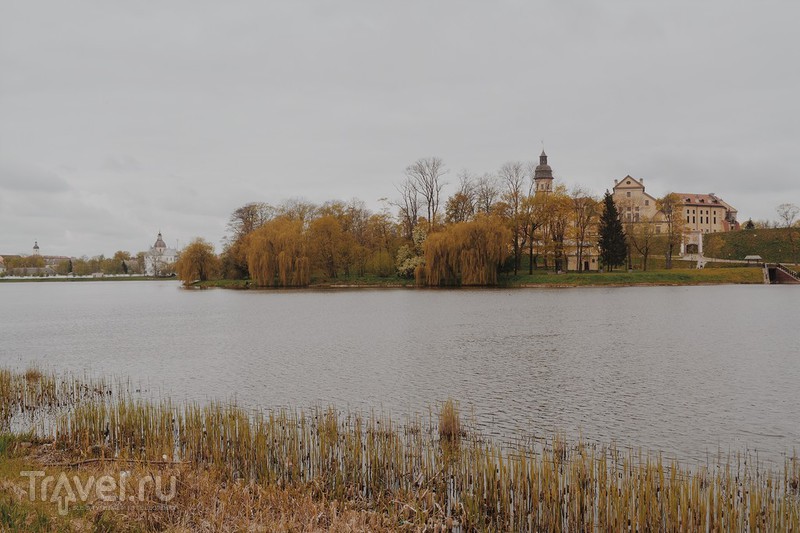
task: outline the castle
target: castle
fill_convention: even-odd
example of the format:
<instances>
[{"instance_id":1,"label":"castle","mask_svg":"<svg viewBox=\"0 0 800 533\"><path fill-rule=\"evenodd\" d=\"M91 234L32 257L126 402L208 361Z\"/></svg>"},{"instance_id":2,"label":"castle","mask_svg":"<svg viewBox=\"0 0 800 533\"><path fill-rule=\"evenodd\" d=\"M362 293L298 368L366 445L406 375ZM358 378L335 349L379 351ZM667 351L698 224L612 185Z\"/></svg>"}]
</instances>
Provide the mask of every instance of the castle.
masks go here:
<instances>
[{"instance_id":1,"label":"castle","mask_svg":"<svg viewBox=\"0 0 800 533\"><path fill-rule=\"evenodd\" d=\"M737 210L713 193L706 194L688 193L674 193L677 198L680 220L684 235L680 250L680 254L702 254L703 234L731 231L738 229ZM656 199L645 191L644 178L636 179L629 175L621 180L614 180L613 197L624 223L638 224L643 223L652 223L656 233L661 233L665 224L665 217L658 207Z\"/></svg>"},{"instance_id":2,"label":"castle","mask_svg":"<svg viewBox=\"0 0 800 533\"><path fill-rule=\"evenodd\" d=\"M703 235L710 233L725 232L739 229L736 209L715 194L681 193L674 193L680 226L683 234L680 246L680 255L703 253ZM652 224L653 234L667 233L665 214L659 209L659 200L646 192L643 178L637 179L629 175L619 180L615 178L612 196L618 209L623 223L629 227L641 224ZM596 241L596 228L592 228L582 241L576 238L564 240L564 252L566 260L566 269L582 271L599 270L600 266ZM542 151L539 158L539 163L534 170L533 191L535 195L547 195L553 191L553 172L548 162L546 153Z\"/></svg>"}]
</instances>

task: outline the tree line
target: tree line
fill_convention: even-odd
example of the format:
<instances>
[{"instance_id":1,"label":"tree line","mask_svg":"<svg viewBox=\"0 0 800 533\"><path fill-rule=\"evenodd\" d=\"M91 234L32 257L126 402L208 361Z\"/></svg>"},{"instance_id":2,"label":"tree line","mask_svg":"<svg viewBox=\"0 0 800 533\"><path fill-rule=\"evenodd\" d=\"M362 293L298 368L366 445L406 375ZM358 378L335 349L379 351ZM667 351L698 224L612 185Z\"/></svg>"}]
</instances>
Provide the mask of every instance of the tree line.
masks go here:
<instances>
[{"instance_id":1,"label":"tree line","mask_svg":"<svg viewBox=\"0 0 800 533\"><path fill-rule=\"evenodd\" d=\"M322 282L359 277L415 279L418 285L494 285L502 274L515 275L542 270L565 271L572 256L575 270L584 271L584 262L594 256L608 270L631 262L633 256L647 258L658 249L673 254L681 216L676 216L667 235L645 235L631 227L625 227L608 191L602 201L579 186L569 190L562 184L555 185L549 193L535 192L534 163L507 162L494 174L475 175L465 170L457 175L456 190L447 198L443 193L449 172L440 158L431 157L418 160L406 168L403 180L396 184L397 196L378 211L371 211L362 200L341 201L333 200L319 204L293 199L276 205L254 201L238 208L230 215L222 253L216 257L211 244L199 238L184 249L176 266L179 278L189 281L219 277L230 279L249 279L256 286L305 286L313 280ZM674 199L666 196L662 204L666 209Z\"/></svg>"}]
</instances>

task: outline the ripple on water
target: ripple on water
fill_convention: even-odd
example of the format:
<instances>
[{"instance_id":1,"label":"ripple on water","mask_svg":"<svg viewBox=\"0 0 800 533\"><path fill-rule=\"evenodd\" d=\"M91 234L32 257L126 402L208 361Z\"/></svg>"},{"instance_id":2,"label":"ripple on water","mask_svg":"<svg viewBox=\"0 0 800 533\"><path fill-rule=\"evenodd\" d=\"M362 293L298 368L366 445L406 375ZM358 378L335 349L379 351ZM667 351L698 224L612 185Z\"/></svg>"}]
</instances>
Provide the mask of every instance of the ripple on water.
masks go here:
<instances>
[{"instance_id":1,"label":"ripple on water","mask_svg":"<svg viewBox=\"0 0 800 533\"><path fill-rule=\"evenodd\" d=\"M0 364L22 368L33 362L52 368L129 376L149 389L199 401L234 397L242 404L257 407L336 405L343 408L390 411L397 415L427 411L449 397L458 400L480 430L499 439L514 439L521 431L542 436L561 430L593 440L646 448L698 462L719 450L759 449L759 457L778 460L800 442L800 405L795 396L800 377L800 337L787 317L796 317L797 289L775 290L759 286L488 291L358 290L344 291L180 291L176 283L0 284L0 301L15 303L0 307Z\"/></svg>"}]
</instances>

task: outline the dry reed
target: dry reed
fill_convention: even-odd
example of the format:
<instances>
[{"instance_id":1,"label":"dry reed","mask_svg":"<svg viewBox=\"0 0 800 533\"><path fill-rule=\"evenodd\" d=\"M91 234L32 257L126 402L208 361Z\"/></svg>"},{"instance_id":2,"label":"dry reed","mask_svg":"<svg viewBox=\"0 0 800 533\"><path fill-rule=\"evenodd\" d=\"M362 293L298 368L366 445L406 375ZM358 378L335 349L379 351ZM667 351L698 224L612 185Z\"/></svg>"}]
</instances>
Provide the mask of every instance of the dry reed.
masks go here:
<instances>
[{"instance_id":1,"label":"dry reed","mask_svg":"<svg viewBox=\"0 0 800 533\"><path fill-rule=\"evenodd\" d=\"M788 459L781 474L735 459L708 467L689 468L663 458L578 442L570 445L560 436L543 445L498 446L464 430L455 404L449 400L441 409L438 424L416 418L399 425L390 418L318 409L308 414L288 411L250 412L234 404L222 403L176 405L168 401L152 403L122 395L79 400L58 416L53 432L57 448L90 457L166 462L174 461L215 472L223 486L230 482L303 491L319 501L336 501L376 512L395 524L413 524L415 528L458 526L463 530L537 531L542 530L592 530L615 531L800 530L799 468L797 458ZM25 380L0 371L0 392L8 381L18 385Z\"/></svg>"}]
</instances>

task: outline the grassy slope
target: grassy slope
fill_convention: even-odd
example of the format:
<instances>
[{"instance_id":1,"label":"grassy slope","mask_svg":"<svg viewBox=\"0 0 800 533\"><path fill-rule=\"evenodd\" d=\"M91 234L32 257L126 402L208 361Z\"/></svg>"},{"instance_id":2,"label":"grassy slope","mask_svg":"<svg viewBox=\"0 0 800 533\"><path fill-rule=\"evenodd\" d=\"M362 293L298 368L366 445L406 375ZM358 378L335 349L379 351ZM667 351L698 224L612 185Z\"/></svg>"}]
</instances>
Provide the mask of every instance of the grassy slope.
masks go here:
<instances>
[{"instance_id":1,"label":"grassy slope","mask_svg":"<svg viewBox=\"0 0 800 533\"><path fill-rule=\"evenodd\" d=\"M727 269L682 269L638 271L631 272L619 271L604 273L567 273L558 275L550 273L536 273L532 275L522 275L510 278L506 284L510 286L599 286L630 285L685 285L708 284L755 284L763 282L763 275L760 268L729 268Z\"/></svg>"},{"instance_id":2,"label":"grassy slope","mask_svg":"<svg viewBox=\"0 0 800 533\"><path fill-rule=\"evenodd\" d=\"M794 228L782 228L778 229L755 229L705 235L704 240L704 255L717 258L742 260L746 255L760 255L766 262L781 262L800 263L800 229Z\"/></svg>"}]
</instances>

